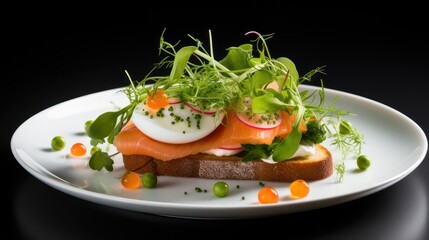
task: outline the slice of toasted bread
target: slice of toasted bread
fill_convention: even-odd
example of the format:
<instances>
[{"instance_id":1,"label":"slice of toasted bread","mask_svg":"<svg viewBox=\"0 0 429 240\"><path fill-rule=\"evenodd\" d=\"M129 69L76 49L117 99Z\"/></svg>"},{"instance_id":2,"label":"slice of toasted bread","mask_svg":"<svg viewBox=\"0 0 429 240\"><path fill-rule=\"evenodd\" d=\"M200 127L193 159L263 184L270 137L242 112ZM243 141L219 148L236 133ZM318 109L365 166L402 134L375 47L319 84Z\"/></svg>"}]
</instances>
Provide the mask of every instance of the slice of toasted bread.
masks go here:
<instances>
[{"instance_id":1,"label":"slice of toasted bread","mask_svg":"<svg viewBox=\"0 0 429 240\"><path fill-rule=\"evenodd\" d=\"M319 144L316 147L316 154L308 157L299 157L273 164L258 160L247 162L242 162L240 156L219 157L214 155L200 154L192 155L182 158L167 161L157 160L147 156L137 155L123 155L123 159L124 165L127 170L134 171L139 173L152 172L159 176L163 175L168 176L189 177L215 179L259 180L264 181L291 182L297 179L302 179L308 181L320 180L329 177L333 172L333 163L332 156L328 149Z\"/></svg>"}]
</instances>

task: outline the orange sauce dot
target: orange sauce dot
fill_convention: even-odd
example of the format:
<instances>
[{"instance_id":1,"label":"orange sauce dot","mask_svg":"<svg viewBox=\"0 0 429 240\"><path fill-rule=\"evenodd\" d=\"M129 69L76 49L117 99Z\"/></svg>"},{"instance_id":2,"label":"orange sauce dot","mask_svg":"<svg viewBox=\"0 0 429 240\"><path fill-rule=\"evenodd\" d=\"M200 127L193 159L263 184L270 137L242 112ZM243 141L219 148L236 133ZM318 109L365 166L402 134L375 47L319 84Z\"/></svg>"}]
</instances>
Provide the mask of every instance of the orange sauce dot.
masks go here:
<instances>
[{"instance_id":1,"label":"orange sauce dot","mask_svg":"<svg viewBox=\"0 0 429 240\"><path fill-rule=\"evenodd\" d=\"M264 204L271 203L275 203L279 201L279 197L278 193L275 188L274 188L270 186L263 186L265 187L261 188L258 194L258 199L260 203Z\"/></svg>"},{"instance_id":2,"label":"orange sauce dot","mask_svg":"<svg viewBox=\"0 0 429 240\"><path fill-rule=\"evenodd\" d=\"M291 183L290 188L291 197L294 198L303 198L307 196L310 190L308 183L306 181L299 179L300 180L296 180Z\"/></svg>"},{"instance_id":3,"label":"orange sauce dot","mask_svg":"<svg viewBox=\"0 0 429 240\"><path fill-rule=\"evenodd\" d=\"M167 94L162 90L161 89L157 89L154 95L153 90L147 95L146 101L146 105L151 108L155 110L166 107L169 103Z\"/></svg>"},{"instance_id":4,"label":"orange sauce dot","mask_svg":"<svg viewBox=\"0 0 429 240\"><path fill-rule=\"evenodd\" d=\"M124 188L129 189L135 189L139 187L141 182L140 176L137 173L133 172L126 172L121 178L121 183Z\"/></svg>"},{"instance_id":5,"label":"orange sauce dot","mask_svg":"<svg viewBox=\"0 0 429 240\"><path fill-rule=\"evenodd\" d=\"M70 153L75 156L82 156L86 154L87 150L84 144L80 143L76 143L73 145L72 146L70 150Z\"/></svg>"}]
</instances>

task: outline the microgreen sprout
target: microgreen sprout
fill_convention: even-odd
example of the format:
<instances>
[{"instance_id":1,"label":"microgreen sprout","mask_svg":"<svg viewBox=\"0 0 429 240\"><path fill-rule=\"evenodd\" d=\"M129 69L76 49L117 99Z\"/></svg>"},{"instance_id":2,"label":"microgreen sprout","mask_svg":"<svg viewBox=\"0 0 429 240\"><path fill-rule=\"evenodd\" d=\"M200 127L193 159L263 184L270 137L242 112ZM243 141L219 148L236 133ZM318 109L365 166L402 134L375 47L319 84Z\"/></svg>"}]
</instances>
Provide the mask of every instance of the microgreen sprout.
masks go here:
<instances>
[{"instance_id":1,"label":"microgreen sprout","mask_svg":"<svg viewBox=\"0 0 429 240\"><path fill-rule=\"evenodd\" d=\"M215 58L211 31L209 31L209 45L207 50L201 41L189 35L196 44L183 47L179 47L180 41L174 44L164 40L165 29L160 38L159 53L167 55L140 81L135 83L127 73L131 85L122 90L127 96L130 102L128 105L118 110L104 113L93 121L86 131L94 146L107 142L112 145L115 137L130 119L136 106L144 101L150 92L161 89L171 98L177 98L183 103L188 103L202 110L216 110L215 118L229 110L240 111L251 111L251 114L264 114L268 116L275 116L280 111L285 111L296 116L292 126L292 131L285 138L277 138L269 145L257 145L243 144L243 148L248 153L242 161L252 161L256 159L265 158L272 155L274 161L284 161L290 158L303 142L317 143L327 138L332 138L332 144L336 145L341 153L341 162L334 167L340 175L341 181L345 171L344 160L351 151L358 155L362 152L363 136L355 127L345 134L339 131L341 121L343 117L352 114L334 106L336 98L327 106L325 102L325 93L322 79L320 89L313 91L300 91L299 85L310 80L320 74L325 74L326 66L318 67L301 76L298 72L295 65L291 59L284 57L273 58L268 47L267 40L273 37L273 34L263 35L254 31L246 32L246 36L257 36L248 43L228 48L226 56L219 60ZM97 170L105 169L112 171L113 160L106 152L98 151L90 158L90 167ZM321 135L316 137L304 136L300 129L301 121L307 122L313 120L321 123L313 126L314 132ZM171 72L166 76L155 76L155 70L166 66ZM272 82L276 83L280 89L266 88ZM244 104L245 99L251 99L251 105ZM252 43L256 43L255 49Z\"/></svg>"}]
</instances>

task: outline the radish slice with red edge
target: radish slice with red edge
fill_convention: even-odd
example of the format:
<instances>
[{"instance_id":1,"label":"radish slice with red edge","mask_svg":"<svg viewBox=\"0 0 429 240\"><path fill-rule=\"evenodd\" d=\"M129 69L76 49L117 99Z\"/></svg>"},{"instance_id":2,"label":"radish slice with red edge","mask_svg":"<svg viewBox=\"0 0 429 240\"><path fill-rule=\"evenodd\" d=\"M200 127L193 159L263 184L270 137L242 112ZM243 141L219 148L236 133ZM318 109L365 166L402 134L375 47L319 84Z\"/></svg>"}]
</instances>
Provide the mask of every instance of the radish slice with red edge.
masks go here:
<instances>
[{"instance_id":1,"label":"radish slice with red edge","mask_svg":"<svg viewBox=\"0 0 429 240\"><path fill-rule=\"evenodd\" d=\"M272 81L272 82L265 85L264 88L266 89L270 88L275 90L279 92L280 92L280 86L278 82L276 81Z\"/></svg>"},{"instance_id":2,"label":"radish slice with red edge","mask_svg":"<svg viewBox=\"0 0 429 240\"><path fill-rule=\"evenodd\" d=\"M182 102L179 98L170 98L169 97L168 102L170 105L174 104L178 104Z\"/></svg>"},{"instance_id":3,"label":"radish slice with red edge","mask_svg":"<svg viewBox=\"0 0 429 240\"><path fill-rule=\"evenodd\" d=\"M278 119L268 122L263 120L258 120L265 114L254 114L253 117L247 116L249 115L245 113L247 112L237 112L236 115L239 120L244 124L253 128L264 130L267 130L272 129L279 126L280 125L282 120L282 116L280 115L279 114Z\"/></svg>"},{"instance_id":4,"label":"radish slice with red edge","mask_svg":"<svg viewBox=\"0 0 429 240\"><path fill-rule=\"evenodd\" d=\"M199 113L201 113L209 115L214 115L217 111L214 109L210 110L206 110L204 111L189 103L186 103L186 105L195 111Z\"/></svg>"}]
</instances>

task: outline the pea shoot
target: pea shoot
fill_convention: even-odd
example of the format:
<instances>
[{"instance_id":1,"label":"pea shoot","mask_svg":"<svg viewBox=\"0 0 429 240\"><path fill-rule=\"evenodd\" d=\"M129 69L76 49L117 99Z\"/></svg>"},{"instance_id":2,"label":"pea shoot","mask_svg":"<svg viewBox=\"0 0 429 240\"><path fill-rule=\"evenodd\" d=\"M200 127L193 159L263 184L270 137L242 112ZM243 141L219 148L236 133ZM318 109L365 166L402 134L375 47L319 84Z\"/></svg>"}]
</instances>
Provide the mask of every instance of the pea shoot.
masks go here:
<instances>
[{"instance_id":1,"label":"pea shoot","mask_svg":"<svg viewBox=\"0 0 429 240\"><path fill-rule=\"evenodd\" d=\"M101 151L100 147L96 146L95 146L93 147L92 147L90 151L90 155L92 155L97 151Z\"/></svg>"},{"instance_id":2,"label":"pea shoot","mask_svg":"<svg viewBox=\"0 0 429 240\"><path fill-rule=\"evenodd\" d=\"M84 127L85 129L86 134L87 133L91 124L93 123L93 120L87 120L85 123Z\"/></svg>"},{"instance_id":3,"label":"pea shoot","mask_svg":"<svg viewBox=\"0 0 429 240\"><path fill-rule=\"evenodd\" d=\"M211 33L209 30L209 48L203 47L203 43L196 38L189 36L196 44L178 48L178 44L173 44L166 41L163 32L160 38L159 52L166 55L141 82L134 82L126 71L131 85L121 90L128 96L129 104L122 108L101 114L94 120L88 120L85 124L85 131L90 138L92 147L106 143L113 144L114 137L120 132L122 128L130 119L137 105L146 102L152 91L180 100L182 104L190 103L202 111L216 109L215 117L229 110L249 110L253 114L277 115L281 110L295 116L290 134L283 138L278 138L270 144L264 145L257 145L247 144L243 147L247 153L242 161L251 161L271 156L275 162L285 161L295 154L300 145L321 143L327 139L332 139L332 145L337 146L341 153L341 161L334 167L340 175L341 182L345 171L344 160L351 152L358 156L362 153L363 135L348 121L341 118L352 114L344 110L334 107L335 99L326 106L323 82L320 89L312 91L299 91L299 85L314 78L320 74L325 75L326 66L318 67L302 75L299 74L293 61L286 57L272 58L266 40L271 38L272 34L262 35L252 30L244 35L256 36L251 42L256 44L247 43L228 48L226 56L217 60L213 55L213 45ZM96 151L91 155L89 166L93 169L98 170L105 169L109 171L113 171L113 160L111 155L104 151ZM171 72L166 76L152 75L152 72L161 67L169 67ZM307 123L308 132L302 133L300 129L301 122ZM265 87L273 82L277 85L277 89ZM247 106L244 99L251 99L251 106ZM163 98L163 105L168 103L167 98ZM159 109L164 106L154 106ZM333 125L331 129L327 124ZM183 134L187 133L184 129Z\"/></svg>"}]
</instances>

